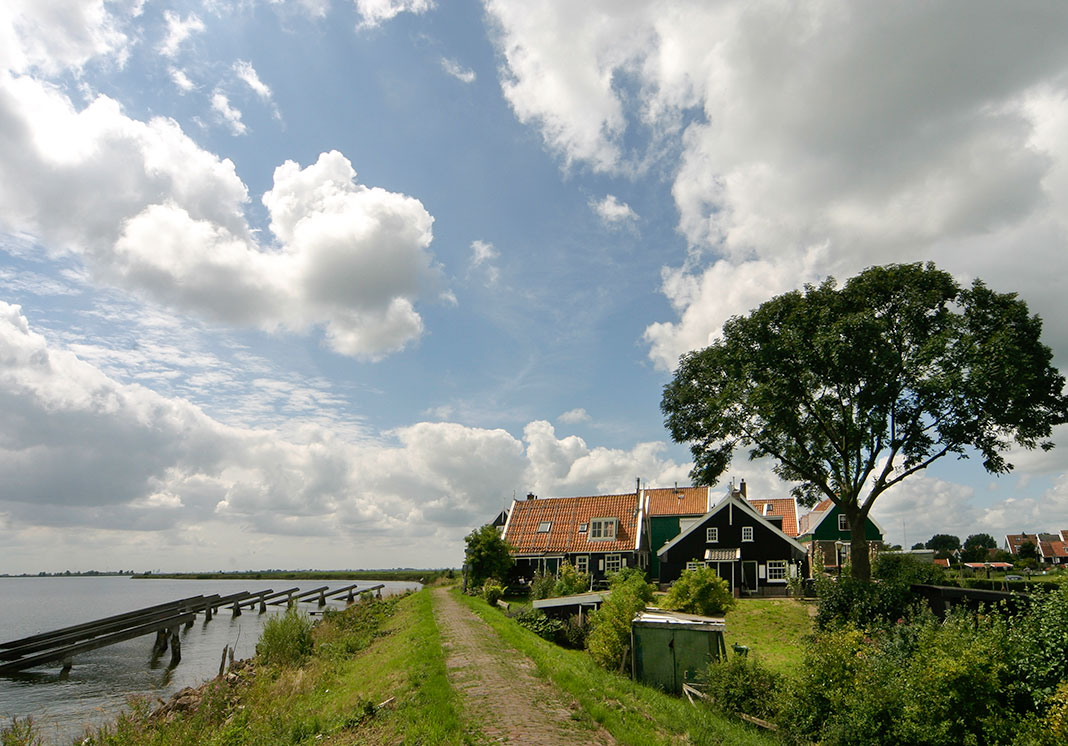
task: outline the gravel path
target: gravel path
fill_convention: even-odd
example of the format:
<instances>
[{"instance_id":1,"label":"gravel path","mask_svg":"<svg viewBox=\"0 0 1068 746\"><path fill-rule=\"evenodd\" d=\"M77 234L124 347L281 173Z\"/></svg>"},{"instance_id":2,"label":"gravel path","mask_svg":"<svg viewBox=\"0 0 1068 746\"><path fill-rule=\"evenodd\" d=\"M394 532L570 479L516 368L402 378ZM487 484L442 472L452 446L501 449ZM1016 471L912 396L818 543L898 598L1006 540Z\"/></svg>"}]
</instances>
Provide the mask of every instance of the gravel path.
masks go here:
<instances>
[{"instance_id":1,"label":"gravel path","mask_svg":"<svg viewBox=\"0 0 1068 746\"><path fill-rule=\"evenodd\" d=\"M443 589L435 589L433 593L436 620L443 639L450 682L463 697L465 712L491 743L507 742L540 746L571 746L575 744L615 744L610 735L600 727L592 729L572 716L579 711L578 705L554 686L536 675L535 665L531 660L502 641L492 628Z\"/></svg>"}]
</instances>

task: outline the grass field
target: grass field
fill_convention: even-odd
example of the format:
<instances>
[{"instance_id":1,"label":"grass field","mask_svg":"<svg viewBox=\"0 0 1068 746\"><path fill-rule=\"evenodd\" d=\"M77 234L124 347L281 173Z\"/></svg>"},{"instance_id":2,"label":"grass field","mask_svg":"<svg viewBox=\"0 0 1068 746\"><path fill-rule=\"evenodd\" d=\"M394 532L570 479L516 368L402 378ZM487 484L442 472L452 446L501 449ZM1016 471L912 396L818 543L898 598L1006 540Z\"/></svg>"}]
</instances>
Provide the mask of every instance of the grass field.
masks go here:
<instances>
[{"instance_id":1,"label":"grass field","mask_svg":"<svg viewBox=\"0 0 1068 746\"><path fill-rule=\"evenodd\" d=\"M757 657L770 668L785 675L794 676L799 672L802 658L802 639L812 632L812 614L815 605L788 598L740 598L735 608L726 614L726 628L725 639L729 655L733 644L745 645L750 649L749 655Z\"/></svg>"}]
</instances>

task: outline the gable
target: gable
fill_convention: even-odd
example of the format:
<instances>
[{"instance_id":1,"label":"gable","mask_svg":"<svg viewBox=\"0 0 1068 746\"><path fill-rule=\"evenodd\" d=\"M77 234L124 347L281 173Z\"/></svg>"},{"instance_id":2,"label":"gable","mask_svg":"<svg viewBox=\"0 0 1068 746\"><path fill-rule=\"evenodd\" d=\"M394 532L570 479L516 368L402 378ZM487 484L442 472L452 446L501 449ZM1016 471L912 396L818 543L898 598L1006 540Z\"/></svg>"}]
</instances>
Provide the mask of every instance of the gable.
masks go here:
<instances>
[{"instance_id":1,"label":"gable","mask_svg":"<svg viewBox=\"0 0 1068 746\"><path fill-rule=\"evenodd\" d=\"M758 514L748 502L728 494L713 509L682 531L657 551L658 557L664 557L675 547L690 541L700 543L704 541L706 529L713 527L739 529L744 526L759 527L763 536L785 543L792 549L802 554L807 551L801 544ZM733 546L740 541L732 532L723 534L723 539L718 542L722 545Z\"/></svg>"}]
</instances>

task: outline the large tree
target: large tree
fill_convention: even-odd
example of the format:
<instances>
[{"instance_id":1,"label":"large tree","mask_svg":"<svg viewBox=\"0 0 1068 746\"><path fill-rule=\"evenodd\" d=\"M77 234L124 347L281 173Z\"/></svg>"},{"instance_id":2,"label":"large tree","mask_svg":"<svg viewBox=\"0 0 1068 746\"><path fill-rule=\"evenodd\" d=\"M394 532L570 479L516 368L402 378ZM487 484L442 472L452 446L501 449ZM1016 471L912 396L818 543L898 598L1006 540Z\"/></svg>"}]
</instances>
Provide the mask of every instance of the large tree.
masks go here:
<instances>
[{"instance_id":1,"label":"large tree","mask_svg":"<svg viewBox=\"0 0 1068 746\"><path fill-rule=\"evenodd\" d=\"M469 589L478 589L487 579L495 579L503 583L507 583L509 572L515 563L510 548L495 526L486 524L472 531L465 539L465 562L467 573L467 584Z\"/></svg>"},{"instance_id":2,"label":"large tree","mask_svg":"<svg viewBox=\"0 0 1068 746\"><path fill-rule=\"evenodd\" d=\"M726 470L736 449L748 449L750 458L772 457L779 477L798 484L793 491L803 505L812 505L825 496L838 506L851 527L851 562L855 578L869 579L870 563L863 528L878 495L950 453L962 459L977 453L987 471L998 474L1014 468L1003 456L1011 446L1052 448L1051 427L1068 421L1068 406L1063 377L1052 365L1052 351L1040 341L1041 322L1016 295L995 293L978 280L968 289L930 263L871 267L840 286L833 279L772 298L746 316L733 317L724 325L722 337L706 348L683 356L672 381L665 388L661 407L673 439L691 444L694 481L713 485Z\"/></svg>"},{"instance_id":3,"label":"large tree","mask_svg":"<svg viewBox=\"0 0 1068 746\"><path fill-rule=\"evenodd\" d=\"M997 542L992 536L986 533L976 533L968 536L964 542L962 556L963 561L970 562L985 561L989 555L989 549L997 549Z\"/></svg>"}]
</instances>

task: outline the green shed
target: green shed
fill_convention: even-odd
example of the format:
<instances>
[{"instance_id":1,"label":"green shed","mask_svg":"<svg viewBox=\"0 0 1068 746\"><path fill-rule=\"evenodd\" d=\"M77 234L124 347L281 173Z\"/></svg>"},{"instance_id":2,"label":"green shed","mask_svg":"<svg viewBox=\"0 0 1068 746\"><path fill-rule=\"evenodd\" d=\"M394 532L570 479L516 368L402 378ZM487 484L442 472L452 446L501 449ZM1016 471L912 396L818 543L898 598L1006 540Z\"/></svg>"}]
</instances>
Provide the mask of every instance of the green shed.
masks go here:
<instances>
[{"instance_id":1,"label":"green shed","mask_svg":"<svg viewBox=\"0 0 1068 746\"><path fill-rule=\"evenodd\" d=\"M725 620L656 609L646 609L635 616L631 630L632 670L634 680L675 693L682 693L683 682L691 682L704 675L710 662L727 659L724 637Z\"/></svg>"}]
</instances>

